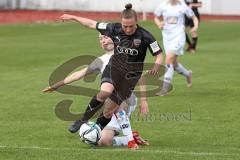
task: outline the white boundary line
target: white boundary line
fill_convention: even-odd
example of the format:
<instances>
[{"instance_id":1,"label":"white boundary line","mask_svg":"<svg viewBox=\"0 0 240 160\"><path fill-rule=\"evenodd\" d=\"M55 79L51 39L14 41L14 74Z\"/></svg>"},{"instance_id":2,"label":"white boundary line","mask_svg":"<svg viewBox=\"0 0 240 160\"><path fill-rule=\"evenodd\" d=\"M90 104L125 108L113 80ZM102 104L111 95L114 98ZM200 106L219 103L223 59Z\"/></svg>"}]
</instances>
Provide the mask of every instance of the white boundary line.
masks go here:
<instances>
[{"instance_id":1,"label":"white boundary line","mask_svg":"<svg viewBox=\"0 0 240 160\"><path fill-rule=\"evenodd\" d=\"M128 152L131 150L125 149L114 148L104 149L106 148L102 149L95 150L97 149L91 150L92 149L74 148L63 148L65 147L60 148L38 147L40 146L10 146L0 145L0 149L23 149L38 150L42 150L55 151L59 150L66 151L87 151L110 152ZM225 153L203 152L186 152L170 150L153 150L145 149L141 149L136 151L137 152L155 153L169 153L181 155L187 155L204 156L240 156L240 154L236 153Z\"/></svg>"}]
</instances>

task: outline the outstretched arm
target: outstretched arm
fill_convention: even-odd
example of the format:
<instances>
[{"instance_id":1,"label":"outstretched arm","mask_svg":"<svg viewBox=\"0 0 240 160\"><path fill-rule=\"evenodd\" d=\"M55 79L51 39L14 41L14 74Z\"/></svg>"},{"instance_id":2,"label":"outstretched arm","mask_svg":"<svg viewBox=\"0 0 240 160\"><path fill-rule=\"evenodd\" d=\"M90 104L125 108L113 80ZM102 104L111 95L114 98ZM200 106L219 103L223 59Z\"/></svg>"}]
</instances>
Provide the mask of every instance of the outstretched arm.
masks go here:
<instances>
[{"instance_id":1,"label":"outstretched arm","mask_svg":"<svg viewBox=\"0 0 240 160\"><path fill-rule=\"evenodd\" d=\"M63 85L69 84L75 81L79 80L88 74L90 74L93 72L90 70L88 70L88 67L85 68L79 71L73 73L67 77L63 80L51 86L47 87L46 88L42 90L42 92L47 93L47 92L51 92L59 88L60 87L65 86Z\"/></svg>"},{"instance_id":2,"label":"outstretched arm","mask_svg":"<svg viewBox=\"0 0 240 160\"><path fill-rule=\"evenodd\" d=\"M152 75L156 75L158 72L163 61L162 53L161 53L157 55L156 58L155 63L153 67L150 71L147 72Z\"/></svg>"},{"instance_id":3,"label":"outstretched arm","mask_svg":"<svg viewBox=\"0 0 240 160\"><path fill-rule=\"evenodd\" d=\"M60 16L60 19L64 21L67 20L67 21L72 20L78 22L82 25L91 29L96 29L96 26L97 22L93 20L86 18L76 16L67 14L62 14L64 15Z\"/></svg>"}]
</instances>

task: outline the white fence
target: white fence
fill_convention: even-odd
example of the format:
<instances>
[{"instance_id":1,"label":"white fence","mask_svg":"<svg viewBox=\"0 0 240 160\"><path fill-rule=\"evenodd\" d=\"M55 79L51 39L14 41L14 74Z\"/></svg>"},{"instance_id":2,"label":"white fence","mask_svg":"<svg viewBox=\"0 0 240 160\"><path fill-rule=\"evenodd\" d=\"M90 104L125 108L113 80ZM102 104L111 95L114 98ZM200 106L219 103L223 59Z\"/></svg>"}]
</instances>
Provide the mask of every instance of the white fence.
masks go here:
<instances>
[{"instance_id":1,"label":"white fence","mask_svg":"<svg viewBox=\"0 0 240 160\"><path fill-rule=\"evenodd\" d=\"M0 0L0 8L34 9L51 10L66 10L89 11L103 11L112 12L121 11L126 3L132 3L137 11L142 12L153 12L155 8L165 0ZM240 0L198 0L203 2L203 7L199 11L204 14L225 15L240 15L240 10L239 8L240 4Z\"/></svg>"}]
</instances>

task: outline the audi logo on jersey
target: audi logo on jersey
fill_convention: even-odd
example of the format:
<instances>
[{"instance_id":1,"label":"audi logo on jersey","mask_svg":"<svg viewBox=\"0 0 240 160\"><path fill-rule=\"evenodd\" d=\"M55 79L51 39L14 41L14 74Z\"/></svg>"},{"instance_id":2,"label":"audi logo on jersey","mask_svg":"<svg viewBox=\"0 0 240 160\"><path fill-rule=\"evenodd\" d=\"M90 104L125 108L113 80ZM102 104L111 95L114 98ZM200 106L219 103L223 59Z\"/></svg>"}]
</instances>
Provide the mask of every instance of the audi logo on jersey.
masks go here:
<instances>
[{"instance_id":1,"label":"audi logo on jersey","mask_svg":"<svg viewBox=\"0 0 240 160\"><path fill-rule=\"evenodd\" d=\"M138 55L138 50L137 49L133 49L119 46L116 47L118 48L116 48L119 54L120 53L131 55L133 56Z\"/></svg>"}]
</instances>

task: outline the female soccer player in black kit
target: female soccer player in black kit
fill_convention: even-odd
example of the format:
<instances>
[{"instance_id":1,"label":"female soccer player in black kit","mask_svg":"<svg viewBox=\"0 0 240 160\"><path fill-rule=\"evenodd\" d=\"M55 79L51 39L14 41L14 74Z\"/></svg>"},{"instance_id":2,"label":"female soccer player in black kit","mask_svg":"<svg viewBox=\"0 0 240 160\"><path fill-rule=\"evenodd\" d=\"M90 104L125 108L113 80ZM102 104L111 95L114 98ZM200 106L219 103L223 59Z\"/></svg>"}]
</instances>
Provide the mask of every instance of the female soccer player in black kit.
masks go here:
<instances>
[{"instance_id":1,"label":"female soccer player in black kit","mask_svg":"<svg viewBox=\"0 0 240 160\"><path fill-rule=\"evenodd\" d=\"M70 126L69 131L73 133L77 132L81 125L87 121L102 107L105 101L105 106L103 116L99 117L96 122L102 129L106 126L111 119L112 115L122 102L128 98L131 94L138 81L141 76L143 69L143 64L146 54L148 48L152 55L156 57L155 63L153 67L148 73L152 75L156 75L159 69L162 62L162 49L158 44L155 38L148 31L141 27L137 23L137 16L136 12L132 8L132 4L127 4L121 14L121 23L100 23L93 20L81 17L65 14L60 17L63 20L73 20L79 22L80 24L89 28L98 30L101 34L109 37L113 40L114 44L114 53L104 71L102 75L102 79L101 88L97 95L93 97L89 104L88 104L85 112L82 118L76 121ZM134 144L134 142L130 142L133 149L137 149L137 145Z\"/></svg>"},{"instance_id":2,"label":"female soccer player in black kit","mask_svg":"<svg viewBox=\"0 0 240 160\"><path fill-rule=\"evenodd\" d=\"M196 51L197 46L198 36L197 32L193 32L191 36L192 36L192 42L190 39L187 33L186 34L186 42L188 43L188 47L187 51L192 52L190 53L195 53ZM192 9L199 21L200 23L200 15L197 8L202 7L202 2L198 2L198 0L185 0L185 2L191 9L192 7ZM188 27L193 28L194 26L194 24L192 19L187 17L186 15L185 17L185 24L186 28Z\"/></svg>"}]
</instances>

